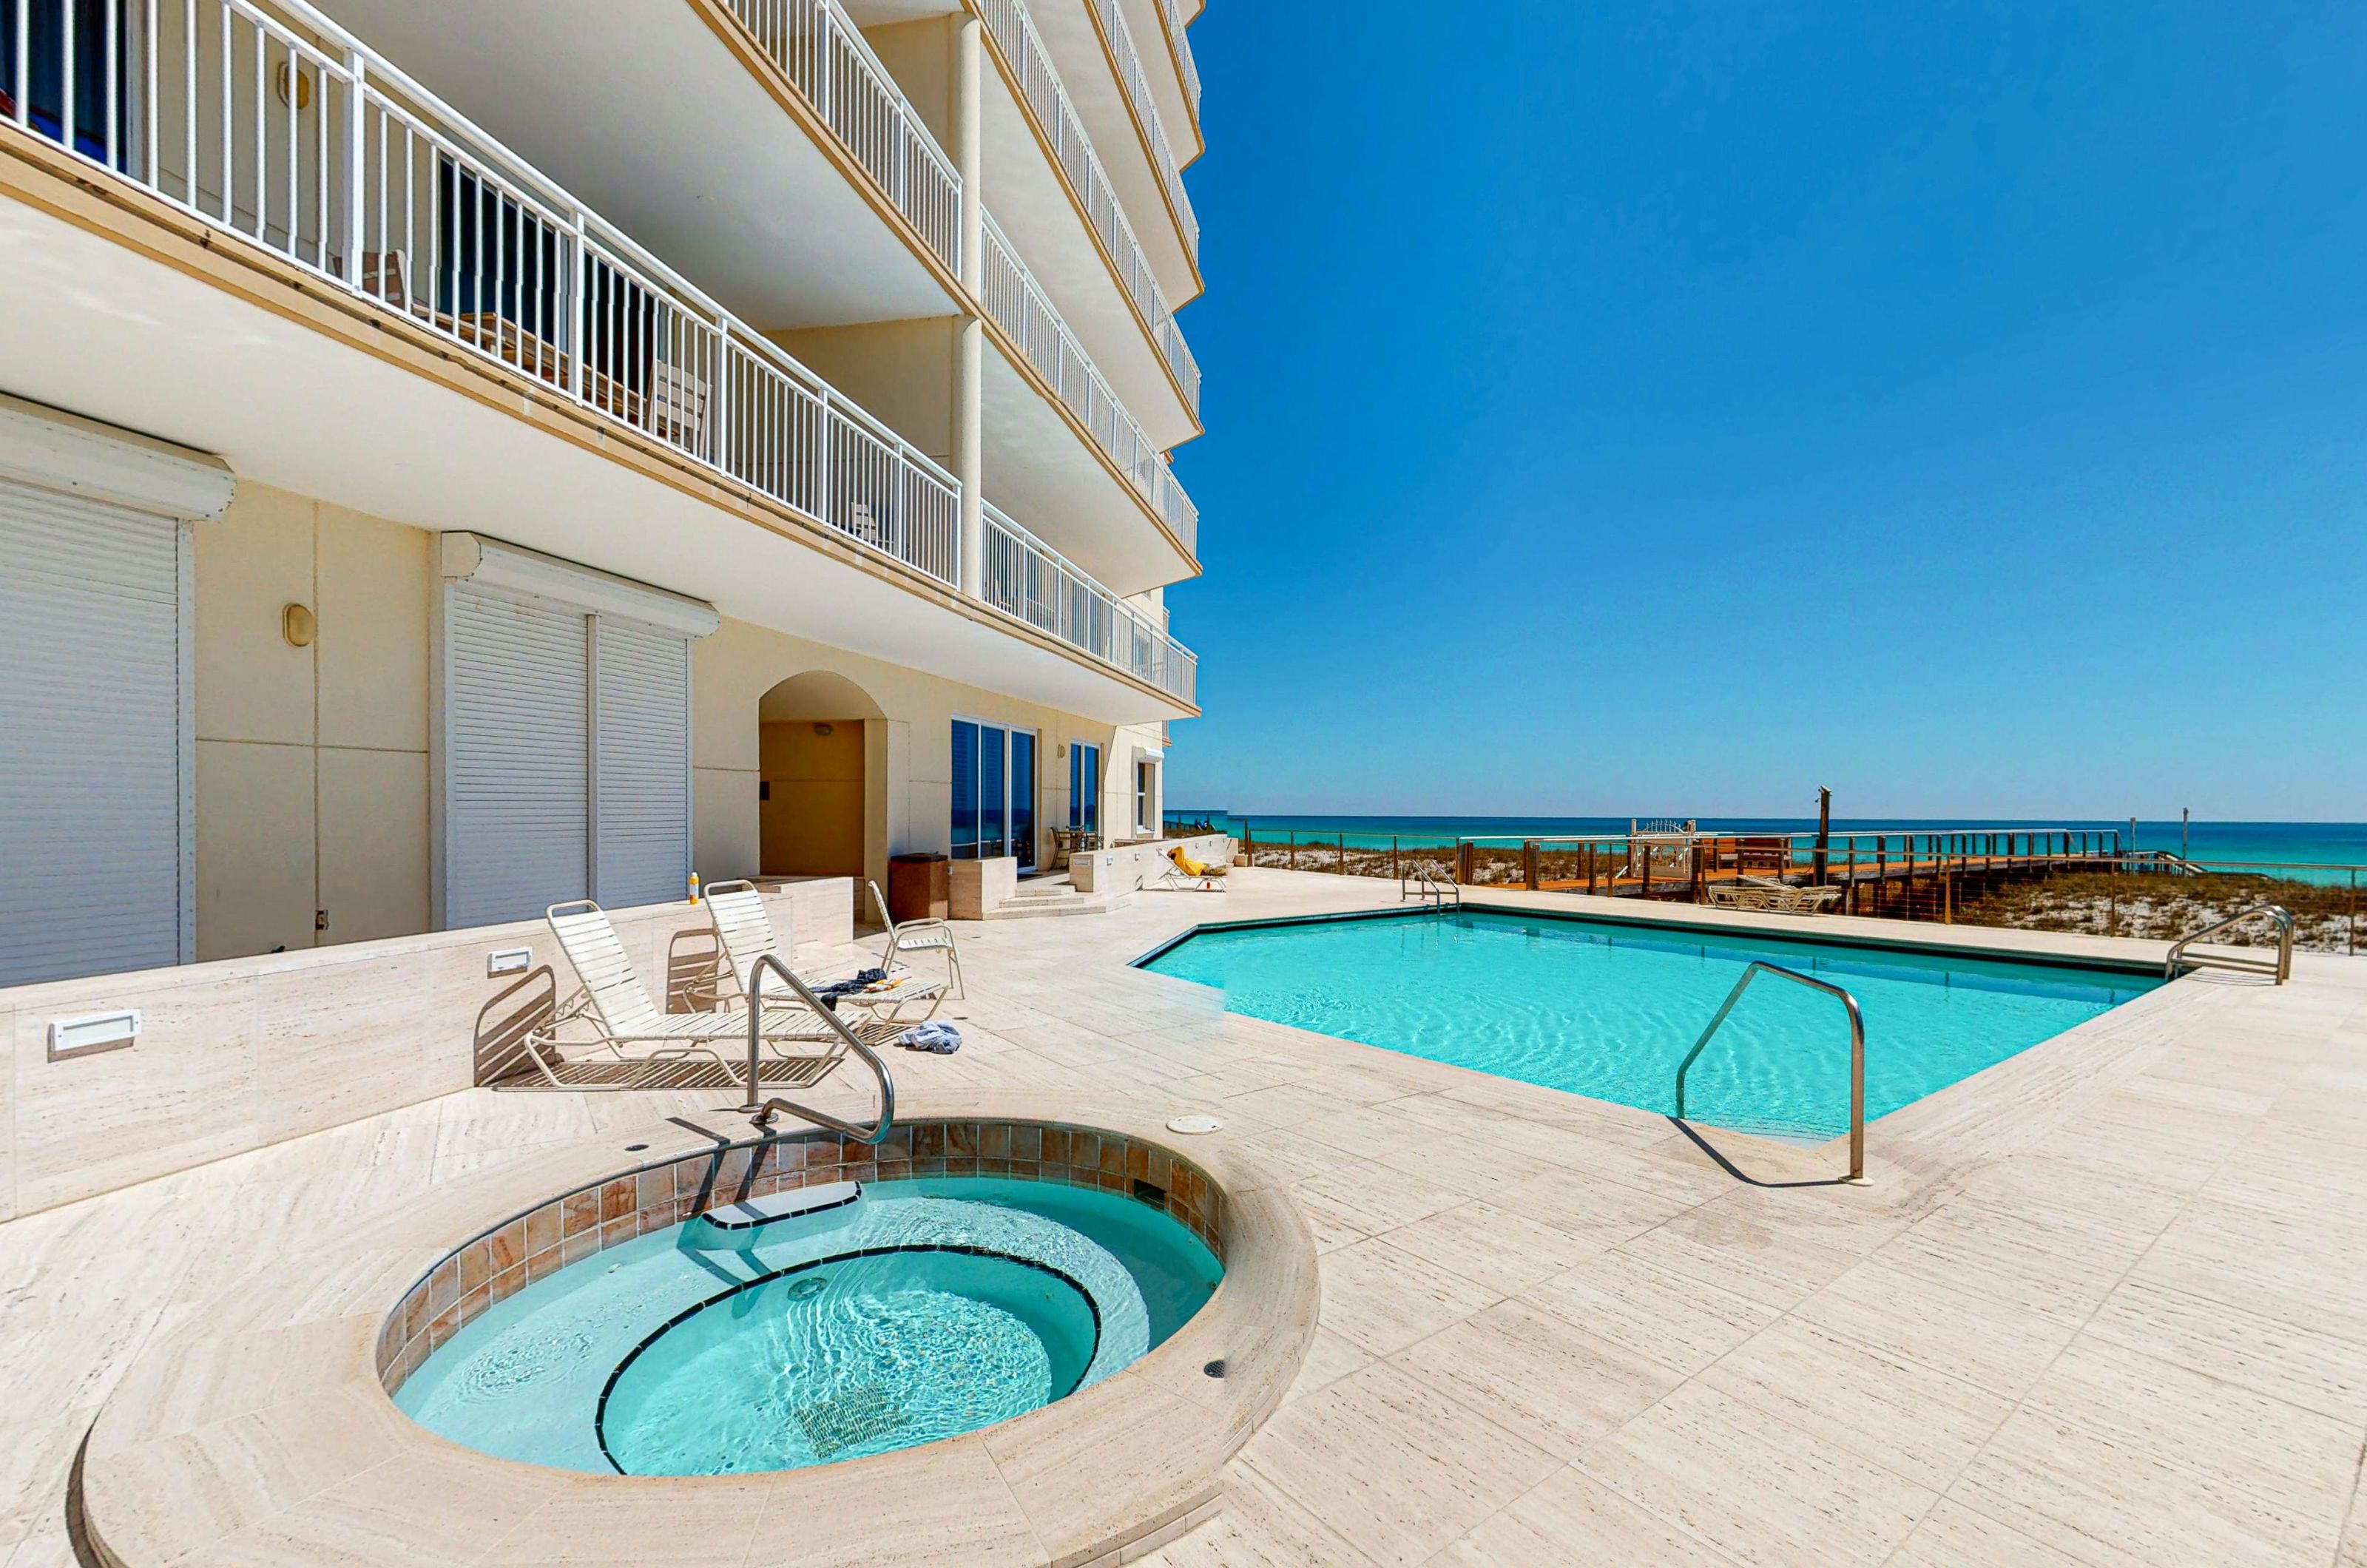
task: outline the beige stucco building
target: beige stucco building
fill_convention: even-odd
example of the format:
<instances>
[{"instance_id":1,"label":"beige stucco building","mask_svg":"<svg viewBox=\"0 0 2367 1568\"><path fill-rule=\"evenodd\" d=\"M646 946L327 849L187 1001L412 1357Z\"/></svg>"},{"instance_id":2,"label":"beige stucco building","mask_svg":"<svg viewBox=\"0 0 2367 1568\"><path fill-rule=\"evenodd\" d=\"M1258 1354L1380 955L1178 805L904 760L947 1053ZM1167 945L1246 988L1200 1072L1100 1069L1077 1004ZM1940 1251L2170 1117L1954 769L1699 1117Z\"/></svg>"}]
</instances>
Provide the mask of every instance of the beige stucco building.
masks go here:
<instances>
[{"instance_id":1,"label":"beige stucco building","mask_svg":"<svg viewBox=\"0 0 2367 1568\"><path fill-rule=\"evenodd\" d=\"M409 0L30 0L0 6L0 986L517 920L572 897L625 906L680 897L688 876L871 875L907 850L1048 864L1056 827L1155 836L1168 722L1196 714L1194 657L1170 636L1161 590L1196 573L1196 513L1168 458L1199 430L1199 375L1172 313L1199 292L1196 222L1179 171L1201 148L1187 0L581 0L566 6Z\"/></svg>"}]
</instances>

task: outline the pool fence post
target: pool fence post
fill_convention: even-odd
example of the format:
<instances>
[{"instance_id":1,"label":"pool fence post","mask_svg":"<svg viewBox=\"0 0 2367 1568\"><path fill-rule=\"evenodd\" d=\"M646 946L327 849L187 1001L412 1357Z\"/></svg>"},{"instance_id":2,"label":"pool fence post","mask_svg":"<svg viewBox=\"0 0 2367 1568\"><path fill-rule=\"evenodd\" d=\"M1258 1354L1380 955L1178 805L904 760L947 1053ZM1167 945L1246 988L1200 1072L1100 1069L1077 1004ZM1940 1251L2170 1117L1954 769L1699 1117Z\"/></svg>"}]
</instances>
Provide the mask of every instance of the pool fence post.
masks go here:
<instances>
[{"instance_id":1,"label":"pool fence post","mask_svg":"<svg viewBox=\"0 0 2367 1568\"><path fill-rule=\"evenodd\" d=\"M1400 841L1398 835L1393 835L1391 851L1392 860L1392 874L1402 882L1402 873L1400 852Z\"/></svg>"},{"instance_id":2,"label":"pool fence post","mask_svg":"<svg viewBox=\"0 0 2367 1568\"><path fill-rule=\"evenodd\" d=\"M1344 830L1339 836L1339 873L1343 875L1349 874L1346 843Z\"/></svg>"},{"instance_id":3,"label":"pool fence post","mask_svg":"<svg viewBox=\"0 0 2367 1568\"><path fill-rule=\"evenodd\" d=\"M1539 862L1538 842L1535 840L1527 840L1523 845L1523 871L1525 889L1534 892L1539 889Z\"/></svg>"}]
</instances>

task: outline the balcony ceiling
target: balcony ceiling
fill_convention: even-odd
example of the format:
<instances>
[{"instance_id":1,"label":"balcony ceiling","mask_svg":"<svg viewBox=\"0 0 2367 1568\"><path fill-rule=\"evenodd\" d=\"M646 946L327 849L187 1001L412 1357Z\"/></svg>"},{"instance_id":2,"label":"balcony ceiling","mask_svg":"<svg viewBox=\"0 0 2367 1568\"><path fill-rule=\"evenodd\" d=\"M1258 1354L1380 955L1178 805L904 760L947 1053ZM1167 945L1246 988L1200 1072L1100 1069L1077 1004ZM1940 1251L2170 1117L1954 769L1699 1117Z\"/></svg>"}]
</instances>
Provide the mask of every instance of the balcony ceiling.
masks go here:
<instances>
[{"instance_id":1,"label":"balcony ceiling","mask_svg":"<svg viewBox=\"0 0 2367 1568\"><path fill-rule=\"evenodd\" d=\"M0 197L0 389L223 457L241 477L425 530L472 529L713 603L727 615L1108 723L1146 722L1189 712L1094 665L1037 645L984 620L834 558L518 417L514 398L497 407L98 234Z\"/></svg>"},{"instance_id":2,"label":"balcony ceiling","mask_svg":"<svg viewBox=\"0 0 2367 1568\"><path fill-rule=\"evenodd\" d=\"M565 5L456 6L446 0L337 0L335 14L355 33L743 319L770 330L953 314L954 301L923 265L685 0L571 0Z\"/></svg>"},{"instance_id":3,"label":"balcony ceiling","mask_svg":"<svg viewBox=\"0 0 2367 1568\"><path fill-rule=\"evenodd\" d=\"M1135 314L1127 295L1104 258L1097 237L1035 137L1026 109L1006 90L1000 73L989 67L983 95L983 200L1116 392L1152 441L1167 449L1199 434L1197 423L1172 379L1161 353Z\"/></svg>"},{"instance_id":4,"label":"balcony ceiling","mask_svg":"<svg viewBox=\"0 0 2367 1568\"><path fill-rule=\"evenodd\" d=\"M1114 592L1126 596L1181 580L1194 570L1189 560L1146 515L1130 483L1116 477L1026 378L998 351L987 354L983 411L985 498Z\"/></svg>"}]
</instances>

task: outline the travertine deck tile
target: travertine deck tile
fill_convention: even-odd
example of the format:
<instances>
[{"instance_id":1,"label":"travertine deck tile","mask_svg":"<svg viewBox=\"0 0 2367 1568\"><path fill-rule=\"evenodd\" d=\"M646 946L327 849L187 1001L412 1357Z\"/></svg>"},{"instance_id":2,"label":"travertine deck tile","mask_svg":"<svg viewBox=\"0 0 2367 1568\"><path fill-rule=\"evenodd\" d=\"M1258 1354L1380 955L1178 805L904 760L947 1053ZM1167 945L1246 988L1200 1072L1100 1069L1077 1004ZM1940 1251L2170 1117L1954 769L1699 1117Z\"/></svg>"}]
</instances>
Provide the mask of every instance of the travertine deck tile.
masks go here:
<instances>
[{"instance_id":1,"label":"travertine deck tile","mask_svg":"<svg viewBox=\"0 0 2367 1568\"><path fill-rule=\"evenodd\" d=\"M1572 1458L1601 1435L1634 1416L1683 1382L1681 1374L1516 1298L1453 1325L1390 1358L1389 1363L1560 1458Z\"/></svg>"},{"instance_id":2,"label":"travertine deck tile","mask_svg":"<svg viewBox=\"0 0 2367 1568\"><path fill-rule=\"evenodd\" d=\"M861 1462L810 1472L795 1509L777 1478L749 1478L679 1529L603 1526L607 1480L505 1467L501 1483L390 1482L371 1446L400 1416L382 1404L346 1422L311 1371L457 1237L408 1218L430 1196L508 1193L524 1173L606 1175L666 1116L724 1123L727 1095L449 1095L0 1226L0 1557L13 1568L65 1568L63 1476L103 1401L147 1402L207 1457L198 1495L154 1489L157 1505L277 1517L226 1537L191 1567L334 1563L399 1551L406 1563L805 1565L1039 1563L1082 1553L1094 1491L1168 1466L1178 1538L1132 1554L1157 1568L1455 1564L1886 1562L1896 1568L2300 1563L2367 1568L2367 1521L2356 1498L2367 1407L2367 964L2306 954L2288 988L2202 976L2154 993L1886 1118L1870 1129L1872 1189L1833 1189L1840 1150L1777 1145L1393 1054L1223 1012L1217 992L1123 965L1189 921L1387 905L1387 884L1248 871L1223 901L1146 893L1104 918L966 927L962 1053L892 1057L906 1100L1021 1089L1138 1105L1153 1125L1184 1109L1212 1111L1277 1177L1322 1255L1319 1325L1245 1327L1308 1343L1282 1405L1223 1472L1224 1512L1200 1523L1189 1446L1161 1439L1157 1410L1225 1410L1235 1391L1185 1365L1127 1382L1151 1394L1141 1447L961 1438L930 1451L943 1480L881 1499ZM2067 947L2036 934L1833 920L1826 930L2016 951ZM246 1349L163 1367L164 1348L202 1318L235 1325ZM318 1441L251 1440L258 1409L320 1412ZM334 1117L336 1085L311 1072L300 1117ZM816 1100L866 1115L866 1087L844 1075ZM867 951L800 953L817 973L853 972ZM1487 899L1569 908L1568 901L1505 892ZM275 1269L300 1289L251 1291ZM2150 951L2074 938L2084 952Z\"/></svg>"},{"instance_id":3,"label":"travertine deck tile","mask_svg":"<svg viewBox=\"0 0 2367 1568\"><path fill-rule=\"evenodd\" d=\"M1240 1463L1255 1470L1279 1492L1379 1564L1399 1565L1421 1562L1560 1466L1551 1454L1385 1362L1347 1377L1315 1394L1284 1406L1244 1452Z\"/></svg>"},{"instance_id":4,"label":"travertine deck tile","mask_svg":"<svg viewBox=\"0 0 2367 1568\"><path fill-rule=\"evenodd\" d=\"M1657 1516L1750 1564L1877 1563L1903 1540L1937 1495L1855 1454L1838 1450L1753 1406L1696 1382L1687 1384L1587 1450L1575 1463L1585 1474Z\"/></svg>"},{"instance_id":5,"label":"travertine deck tile","mask_svg":"<svg viewBox=\"0 0 2367 1568\"><path fill-rule=\"evenodd\" d=\"M1731 1568L1737 1560L1686 1534L1572 1467L1558 1472L1499 1511L1432 1561L1454 1568L1560 1568L1571 1564L1619 1564L1623 1568Z\"/></svg>"}]
</instances>

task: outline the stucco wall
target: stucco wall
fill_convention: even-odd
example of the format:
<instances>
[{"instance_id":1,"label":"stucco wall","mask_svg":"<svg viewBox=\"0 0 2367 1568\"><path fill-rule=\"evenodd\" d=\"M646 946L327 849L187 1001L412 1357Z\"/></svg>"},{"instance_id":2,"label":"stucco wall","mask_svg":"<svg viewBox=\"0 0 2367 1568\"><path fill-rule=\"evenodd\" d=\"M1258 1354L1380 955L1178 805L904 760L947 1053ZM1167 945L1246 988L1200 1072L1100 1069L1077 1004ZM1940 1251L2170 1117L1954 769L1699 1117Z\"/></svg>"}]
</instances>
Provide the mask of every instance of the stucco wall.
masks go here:
<instances>
[{"instance_id":1,"label":"stucco wall","mask_svg":"<svg viewBox=\"0 0 2367 1568\"><path fill-rule=\"evenodd\" d=\"M208 960L413 933L428 927L428 618L432 535L247 481L222 518L195 530L195 658L198 957ZM312 610L318 628L311 647L294 648L282 636L282 610L289 603Z\"/></svg>"},{"instance_id":2,"label":"stucco wall","mask_svg":"<svg viewBox=\"0 0 2367 1568\"><path fill-rule=\"evenodd\" d=\"M1081 739L1104 746L1104 800L1111 810L1130 810L1132 749L1115 727L728 618L717 634L694 645L695 851L698 872L707 880L755 874L759 852L760 701L779 682L814 671L827 671L850 681L886 717L866 723L866 874L885 884L887 856L907 851L945 851L951 842L951 722L956 716L1039 733L1037 822L1044 827L1067 823L1070 762L1062 749ZM1048 858L1048 836L1038 853Z\"/></svg>"}]
</instances>

